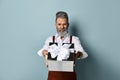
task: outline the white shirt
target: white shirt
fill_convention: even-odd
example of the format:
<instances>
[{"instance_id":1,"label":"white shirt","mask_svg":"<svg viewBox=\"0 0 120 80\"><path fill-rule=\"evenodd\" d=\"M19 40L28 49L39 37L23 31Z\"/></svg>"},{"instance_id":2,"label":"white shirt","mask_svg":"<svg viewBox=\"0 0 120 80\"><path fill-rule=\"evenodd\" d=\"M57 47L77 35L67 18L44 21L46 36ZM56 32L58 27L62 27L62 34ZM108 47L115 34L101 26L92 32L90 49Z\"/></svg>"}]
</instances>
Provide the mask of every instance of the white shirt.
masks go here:
<instances>
[{"instance_id":1,"label":"white shirt","mask_svg":"<svg viewBox=\"0 0 120 80\"><path fill-rule=\"evenodd\" d=\"M84 50L82 46L78 37L74 36L72 36L72 42L74 45L74 49L77 53L78 51L82 52L83 55L81 59L88 57L88 55ZM61 40L61 38L57 33L55 36L55 43L58 43L58 47L57 45L56 49L60 49L63 48L63 47L62 43L70 43L70 36L71 35L67 34L64 36L64 40ZM42 53L43 50L48 50L49 52L50 45L49 47L49 42L53 42L53 36L50 37L46 40L44 45L42 49L41 49L37 52L39 56L43 56ZM67 47L69 46L64 46L64 48L66 47ZM55 56L54 54L53 56ZM67 49L68 48L66 48L66 49ZM53 52L54 52L54 51L53 50Z\"/></svg>"}]
</instances>

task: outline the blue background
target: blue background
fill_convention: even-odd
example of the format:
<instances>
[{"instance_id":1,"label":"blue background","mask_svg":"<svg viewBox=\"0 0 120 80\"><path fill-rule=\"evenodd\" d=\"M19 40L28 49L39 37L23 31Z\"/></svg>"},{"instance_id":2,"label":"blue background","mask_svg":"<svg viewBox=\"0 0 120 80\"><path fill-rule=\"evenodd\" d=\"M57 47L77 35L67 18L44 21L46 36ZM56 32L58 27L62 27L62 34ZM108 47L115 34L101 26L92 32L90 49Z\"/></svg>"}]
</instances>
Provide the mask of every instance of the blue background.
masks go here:
<instances>
[{"instance_id":1,"label":"blue background","mask_svg":"<svg viewBox=\"0 0 120 80\"><path fill-rule=\"evenodd\" d=\"M71 34L77 35L80 39L84 48L88 54L90 56L86 59L77 61L76 66L77 75L78 80L120 80L120 41L120 0L0 0L0 80L47 80L47 68L45 67L44 58L37 55L37 51L42 48L43 45L46 38L56 33L55 24L55 13L60 10L66 11L69 15L70 21L70 27L69 29Z\"/></svg>"}]
</instances>

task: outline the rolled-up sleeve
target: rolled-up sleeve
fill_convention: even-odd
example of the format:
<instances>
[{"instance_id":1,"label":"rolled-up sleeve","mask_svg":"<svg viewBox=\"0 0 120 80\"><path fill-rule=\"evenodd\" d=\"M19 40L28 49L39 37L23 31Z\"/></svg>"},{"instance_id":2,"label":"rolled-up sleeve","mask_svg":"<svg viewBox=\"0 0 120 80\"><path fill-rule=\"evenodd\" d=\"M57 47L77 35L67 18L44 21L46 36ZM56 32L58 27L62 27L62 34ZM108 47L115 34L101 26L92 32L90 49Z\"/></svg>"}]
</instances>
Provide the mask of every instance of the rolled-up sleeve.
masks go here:
<instances>
[{"instance_id":1,"label":"rolled-up sleeve","mask_svg":"<svg viewBox=\"0 0 120 80\"><path fill-rule=\"evenodd\" d=\"M43 56L42 51L44 50L48 50L49 44L50 40L51 42L51 37L49 37L45 42L45 43L42 49L41 49L36 53L40 56Z\"/></svg>"},{"instance_id":2,"label":"rolled-up sleeve","mask_svg":"<svg viewBox=\"0 0 120 80\"><path fill-rule=\"evenodd\" d=\"M79 59L83 59L88 57L88 55L84 50L78 37L73 36L73 40L74 46L75 51L78 52L78 51L82 52L83 56Z\"/></svg>"}]
</instances>

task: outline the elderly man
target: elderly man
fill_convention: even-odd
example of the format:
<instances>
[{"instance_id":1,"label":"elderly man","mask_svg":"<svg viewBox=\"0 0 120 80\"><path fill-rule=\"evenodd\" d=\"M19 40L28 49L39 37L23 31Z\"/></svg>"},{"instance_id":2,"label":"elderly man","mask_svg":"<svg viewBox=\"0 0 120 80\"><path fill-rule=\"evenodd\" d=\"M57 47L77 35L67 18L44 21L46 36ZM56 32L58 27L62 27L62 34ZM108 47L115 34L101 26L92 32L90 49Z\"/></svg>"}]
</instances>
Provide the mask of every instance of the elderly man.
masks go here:
<instances>
[{"instance_id":1,"label":"elderly man","mask_svg":"<svg viewBox=\"0 0 120 80\"><path fill-rule=\"evenodd\" d=\"M52 58L53 58L59 61L66 60L68 60L71 54L74 53L75 55L73 56L79 59L82 59L87 57L88 56L87 54L82 47L82 46L78 37L74 36L73 36L68 33L69 21L67 13L63 11L60 11L56 13L56 21L55 19L56 24L57 34L48 38L45 43L44 47L38 51L38 53L40 56L44 56L46 60L46 64L47 68L49 66L48 63L47 58L48 60L48 56L50 53L51 57ZM76 80L76 76L75 72L67 72L61 71L63 72L59 71L49 71L48 78L48 80ZM70 49L71 45L73 48L74 49Z\"/></svg>"}]
</instances>

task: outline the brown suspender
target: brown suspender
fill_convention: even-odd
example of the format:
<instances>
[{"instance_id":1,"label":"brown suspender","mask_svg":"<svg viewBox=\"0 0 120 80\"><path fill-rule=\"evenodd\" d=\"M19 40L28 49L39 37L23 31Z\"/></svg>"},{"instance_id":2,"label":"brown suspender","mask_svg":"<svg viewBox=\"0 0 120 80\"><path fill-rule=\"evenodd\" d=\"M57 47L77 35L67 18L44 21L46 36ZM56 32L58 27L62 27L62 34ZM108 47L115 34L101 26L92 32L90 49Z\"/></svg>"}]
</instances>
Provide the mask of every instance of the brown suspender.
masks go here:
<instances>
[{"instance_id":1,"label":"brown suspender","mask_svg":"<svg viewBox=\"0 0 120 80\"><path fill-rule=\"evenodd\" d=\"M53 43L55 43L55 36L53 36Z\"/></svg>"},{"instance_id":2,"label":"brown suspender","mask_svg":"<svg viewBox=\"0 0 120 80\"><path fill-rule=\"evenodd\" d=\"M70 44L72 44L72 36L70 36Z\"/></svg>"}]
</instances>

